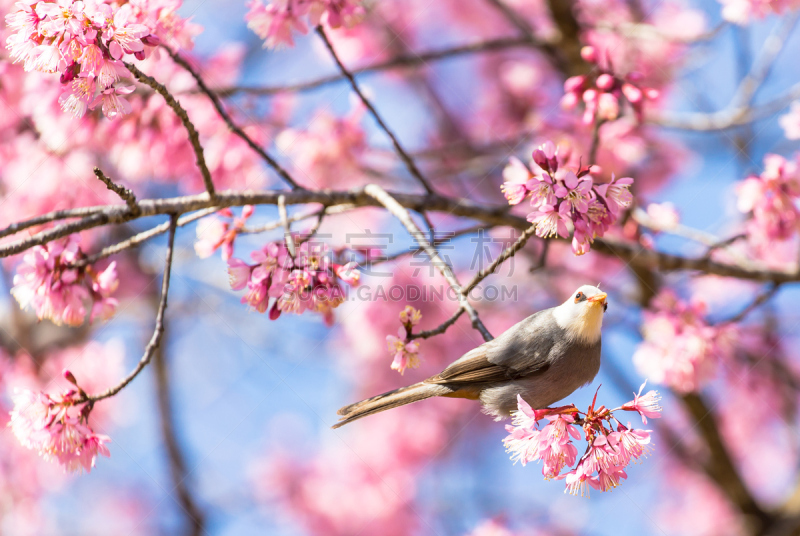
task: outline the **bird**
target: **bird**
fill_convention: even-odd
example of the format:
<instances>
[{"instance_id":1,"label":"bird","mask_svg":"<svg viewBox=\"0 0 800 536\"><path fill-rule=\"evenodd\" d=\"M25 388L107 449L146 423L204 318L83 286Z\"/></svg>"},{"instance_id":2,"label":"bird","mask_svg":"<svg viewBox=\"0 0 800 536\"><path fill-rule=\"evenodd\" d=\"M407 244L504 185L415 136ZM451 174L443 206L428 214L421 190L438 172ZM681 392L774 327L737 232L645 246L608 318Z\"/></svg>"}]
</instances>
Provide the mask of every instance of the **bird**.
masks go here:
<instances>
[{"instance_id":1,"label":"bird","mask_svg":"<svg viewBox=\"0 0 800 536\"><path fill-rule=\"evenodd\" d=\"M607 294L595 286L582 285L559 306L537 312L516 324L499 336L466 353L439 373L415 384L390 391L341 408L337 414L341 416L333 429L370 415L433 397L463 398L480 401L484 412L498 420L509 417L517 408L518 395L533 408L543 409L568 396L579 388L592 382L599 370L601 358L601 332L603 316L608 308Z\"/></svg>"}]
</instances>

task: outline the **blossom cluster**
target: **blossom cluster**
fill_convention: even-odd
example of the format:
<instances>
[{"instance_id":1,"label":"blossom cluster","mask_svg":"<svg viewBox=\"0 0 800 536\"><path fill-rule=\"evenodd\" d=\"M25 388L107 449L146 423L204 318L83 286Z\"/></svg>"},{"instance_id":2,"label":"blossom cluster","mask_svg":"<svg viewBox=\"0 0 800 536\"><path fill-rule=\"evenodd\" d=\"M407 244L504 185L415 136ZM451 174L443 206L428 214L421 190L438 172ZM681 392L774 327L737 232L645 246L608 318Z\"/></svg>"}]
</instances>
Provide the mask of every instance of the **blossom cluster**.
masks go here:
<instances>
[{"instance_id":1,"label":"blossom cluster","mask_svg":"<svg viewBox=\"0 0 800 536\"><path fill-rule=\"evenodd\" d=\"M7 47L14 62L23 62L25 70L61 74L60 81L66 87L59 100L63 109L77 117L82 117L88 109L93 109L100 105L104 114L110 118L129 113L132 106L123 96L134 91L134 86L121 84L120 78L129 74L121 60L127 54L143 60L149 50L160 42L148 25L137 22L139 15L131 4L105 3L101 1L89 1L57 0L59 1L17 2L15 11L6 16L6 22L15 32L7 38Z\"/></svg>"},{"instance_id":2,"label":"blossom cluster","mask_svg":"<svg viewBox=\"0 0 800 536\"><path fill-rule=\"evenodd\" d=\"M229 261L233 254L235 237L243 230L247 220L254 212L254 207L250 205L244 205L241 218L236 218L228 207L216 213L231 220L229 222L216 216L212 216L203 220L197 227L197 240L194 246L196 254L201 258L209 258L216 250L221 248L222 260Z\"/></svg>"},{"instance_id":3,"label":"blossom cluster","mask_svg":"<svg viewBox=\"0 0 800 536\"><path fill-rule=\"evenodd\" d=\"M574 405L557 408L534 409L518 395L518 410L513 413L513 424L505 426L509 434L503 441L513 460L524 465L537 460L542 462L542 473L545 479L565 480L566 492L583 495L588 491L587 485L601 491L608 491L618 486L621 480L627 478L625 467L636 460L647 455L650 449L650 430L633 429L629 422L626 427L613 414L618 411L634 411L640 414L645 425L648 418L660 418L659 394L652 390L642 396L643 384L633 400L613 410L602 406L595 408L596 396L586 413L581 412ZM587 447L583 455L578 459L578 451L572 440L581 440L581 431L587 443ZM541 419L549 421L545 426L538 428ZM563 474L565 467L572 469Z\"/></svg>"},{"instance_id":4,"label":"blossom cluster","mask_svg":"<svg viewBox=\"0 0 800 536\"><path fill-rule=\"evenodd\" d=\"M610 182L603 184L594 184L591 175L592 167L581 168L576 171L564 168L558 160L567 161L569 155L559 155L554 142L548 141L533 151L530 168L513 156L503 172L505 182L501 188L510 205L517 205L529 196L533 211L528 214L527 220L536 225L536 235L543 238L557 236L569 238L568 223L573 227L572 249L578 256L588 252L594 239L602 236L617 219L623 209L631 205L633 197L629 189L633 182L632 178L612 178Z\"/></svg>"},{"instance_id":5,"label":"blossom cluster","mask_svg":"<svg viewBox=\"0 0 800 536\"><path fill-rule=\"evenodd\" d=\"M640 86L643 76L635 71L623 76L616 75L613 71L609 57L602 58L600 54L594 47L586 46L580 51L583 59L594 66L591 75L579 75L568 78L564 83L565 94L561 101L562 108L569 110L576 108L580 102L584 103L583 123L590 126L597 120L615 121L621 114L621 105L625 102L629 103L635 114L638 121L642 121L645 100L653 100L658 98L659 90Z\"/></svg>"},{"instance_id":6,"label":"blossom cluster","mask_svg":"<svg viewBox=\"0 0 800 536\"><path fill-rule=\"evenodd\" d=\"M643 330L644 339L634 354L633 362L641 373L680 392L690 392L699 389L703 383L712 376L718 361L729 353L733 331L726 325L710 325L705 318L705 304L698 300L689 302L679 299L672 290L666 289L654 298L650 308L644 311Z\"/></svg>"},{"instance_id":7,"label":"blossom cluster","mask_svg":"<svg viewBox=\"0 0 800 536\"><path fill-rule=\"evenodd\" d=\"M398 336L387 335L386 340L389 353L394 357L391 365L391 369L396 370L402 375L407 368L415 369L419 367L420 362L419 347L419 342L408 339L413 327L417 325L421 319L422 315L420 311L409 305L407 305L399 315L402 326L398 330Z\"/></svg>"},{"instance_id":8,"label":"blossom cluster","mask_svg":"<svg viewBox=\"0 0 800 536\"><path fill-rule=\"evenodd\" d=\"M759 175L752 175L737 185L738 207L742 213L752 213L752 218L748 221L747 228L748 237L756 244L767 245L774 240L785 240L793 237L800 227L800 212L798 212L797 203L800 198L800 174L796 163L774 154L767 154L764 160L764 171Z\"/></svg>"},{"instance_id":9,"label":"blossom cluster","mask_svg":"<svg viewBox=\"0 0 800 536\"><path fill-rule=\"evenodd\" d=\"M74 264L85 257L80 247L80 235L72 235L66 238L53 241L41 246L35 246L25 254L14 278L11 292L23 309L31 307L39 319L49 319L58 325L78 326L84 322L87 311L87 305L91 304L90 322L98 317L104 320L110 318L115 312L118 302L112 296L119 284L115 262L110 263L103 271L98 271L90 265L77 267Z\"/></svg>"},{"instance_id":10,"label":"blossom cluster","mask_svg":"<svg viewBox=\"0 0 800 536\"><path fill-rule=\"evenodd\" d=\"M322 23L333 28L350 27L357 23L363 16L365 12L360 0L275 0L267 5L258 0L250 0L248 5L249 10L245 17L249 28L261 38L265 40L264 46L271 48L284 44L290 46L294 46L293 35L294 31L304 34L308 32L309 24L312 28Z\"/></svg>"},{"instance_id":11,"label":"blossom cluster","mask_svg":"<svg viewBox=\"0 0 800 536\"><path fill-rule=\"evenodd\" d=\"M106 444L111 440L107 436L94 433L88 422L91 403L85 401L85 394L77 384L75 378L68 370L64 370L64 377L76 387L56 396L51 396L45 393L26 390L16 392L13 397L14 407L10 414L9 426L15 436L24 447L37 451L46 461L56 461L64 467L65 471L76 472L84 471L89 472L95 465L98 455L111 457Z\"/></svg>"},{"instance_id":12,"label":"blossom cluster","mask_svg":"<svg viewBox=\"0 0 800 536\"><path fill-rule=\"evenodd\" d=\"M358 284L360 273L355 262L338 263L331 261L331 253L325 243L304 241L293 254L284 242L271 242L261 249L251 253L251 258L256 264L250 265L235 257L227 261L231 288L235 290L248 289L241 301L260 313L269 312L269 318L275 320L284 312L299 314L310 311L322 314L327 325L333 324L333 310L343 302L345 297L341 281L353 286Z\"/></svg>"}]
</instances>

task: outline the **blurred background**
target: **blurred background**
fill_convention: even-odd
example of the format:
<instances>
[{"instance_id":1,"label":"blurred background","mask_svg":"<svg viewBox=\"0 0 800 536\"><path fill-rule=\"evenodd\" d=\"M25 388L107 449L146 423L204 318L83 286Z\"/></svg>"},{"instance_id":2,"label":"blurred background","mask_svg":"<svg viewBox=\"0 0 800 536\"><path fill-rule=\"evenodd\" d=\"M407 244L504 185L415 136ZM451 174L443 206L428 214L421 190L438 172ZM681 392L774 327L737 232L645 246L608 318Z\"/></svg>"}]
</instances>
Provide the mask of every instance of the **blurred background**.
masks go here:
<instances>
[{"instance_id":1,"label":"blurred background","mask_svg":"<svg viewBox=\"0 0 800 536\"><path fill-rule=\"evenodd\" d=\"M332 431L339 406L428 377L483 341L464 316L442 336L420 341L421 366L402 375L391 369L385 339L399 328L397 314L409 303L422 310L421 329L435 328L455 311L457 302L379 298L377 288L445 284L417 255L363 271L361 285L369 299L351 291L329 327L318 314L284 315L274 321L240 303L242 293L232 291L220 252L201 260L195 250L209 219L178 230L164 341L151 366L116 397L97 405L94 430L111 436L111 458L100 458L90 475L71 475L20 446L7 430L0 439L0 533L14 535L206 534L211 535L341 535L690 534L795 533L797 526L759 525L761 512L795 512L798 472L797 385L798 289L784 284L735 325L736 340L726 347L701 385L688 390L648 383L663 394L663 418L644 427L654 431L654 453L628 470L628 478L615 492L578 497L565 494L563 481L543 481L538 464L513 465L503 447L504 423L494 422L469 400L434 399L378 415ZM736 185L750 174L760 175L768 152L792 159L797 146L783 122L791 100L785 97L798 80L796 13L773 6L741 25L724 20L719 2L577 1L570 8L580 31L572 40L553 7L540 0L394 0L370 5L361 24L329 31L345 65L357 67L520 34L497 4L513 9L535 37L568 51L584 43L608 50L616 70L643 72L644 84L661 92L641 124L629 115L602 126L597 160L606 176L634 176L637 209L661 203L681 224L662 233L627 217L611 234L662 252L700 258L711 241L741 234L748 216L738 209ZM404 67L361 73L357 79L392 129L442 193L502 206L502 171L511 155L527 161L532 149L549 138L587 156L592 133L576 112L560 108L564 79L591 70L572 53L560 71L537 46L498 46L496 50L457 54ZM184 1L176 16L190 21L194 63L240 121L308 188L348 189L375 181L394 191L420 191L395 156L385 135L359 105L346 80L296 88L339 73L318 36L295 33L294 47L263 48L264 40L247 27L248 5L212 0ZM203 186L181 128L146 88L132 94L132 116L113 122L97 114L74 120L58 108L58 75L30 73L0 56L2 226L56 208L117 202L90 173L96 164L143 199L199 192ZM495 336L534 311L560 304L579 284L600 284L609 294L600 375L565 402L586 408L600 385L598 401L612 408L631 400L649 371L632 357L641 349L643 313L662 287L707 306L703 318L710 325L734 317L764 291L766 284L687 271L648 273L606 251L574 257L567 243L551 242L545 267L537 267L545 242L536 239L485 283L512 296L475 301L482 318ZM57 327L22 310L6 291L0 315L3 386L58 390L63 366L98 389L113 385L135 365L151 333L161 279L164 235L117 255L120 305L114 318L79 328ZM188 76L164 58L149 58L141 69L168 84L198 124L218 188L280 189L280 179L228 133ZM406 231L381 209L362 209L325 218L317 236L332 247L376 242L366 233L386 233L385 254L415 248ZM447 241L441 250L464 281L494 258L517 232L493 227L486 242L473 232ZM743 245L721 260L747 259L774 270L797 269L797 236L781 242ZM757 110L758 119L701 131L688 123L721 110L723 123L749 76L756 89L742 106ZM99 249L164 221L145 218L83 236L86 250ZM750 496L738 503L725 491L726 467L716 467L709 433L716 433ZM238 236L233 257L248 260L250 253L283 236L278 230ZM475 222L440 213L429 213L438 232L466 229ZM256 227L279 217L275 207L259 206L246 225ZM10 290L19 257L3 263L3 291Z\"/></svg>"}]
</instances>

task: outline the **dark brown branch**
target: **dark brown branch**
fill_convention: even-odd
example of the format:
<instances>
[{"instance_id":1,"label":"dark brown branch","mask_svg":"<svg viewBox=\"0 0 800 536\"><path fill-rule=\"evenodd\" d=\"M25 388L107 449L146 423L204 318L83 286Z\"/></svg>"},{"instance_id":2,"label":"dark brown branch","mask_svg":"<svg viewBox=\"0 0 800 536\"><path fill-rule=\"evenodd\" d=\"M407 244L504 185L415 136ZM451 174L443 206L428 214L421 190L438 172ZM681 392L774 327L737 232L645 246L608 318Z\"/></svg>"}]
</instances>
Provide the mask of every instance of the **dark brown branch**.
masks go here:
<instances>
[{"instance_id":1,"label":"dark brown branch","mask_svg":"<svg viewBox=\"0 0 800 536\"><path fill-rule=\"evenodd\" d=\"M75 218L80 218L96 214L103 211L104 206L96 206L94 207L83 207L72 209L59 210L19 222L14 223L5 228L0 231L0 238L10 236L29 228L59 220Z\"/></svg>"},{"instance_id":2,"label":"dark brown branch","mask_svg":"<svg viewBox=\"0 0 800 536\"><path fill-rule=\"evenodd\" d=\"M162 96L181 121L188 134L190 142L196 157L196 163L201 172L206 190L211 197L215 195L215 190L209 169L206 163L202 146L199 139L199 135L195 127L189 118L187 112L172 95L167 88L152 77L142 72L135 65L125 62L125 66L137 80L150 87Z\"/></svg>"},{"instance_id":3,"label":"dark brown branch","mask_svg":"<svg viewBox=\"0 0 800 536\"><path fill-rule=\"evenodd\" d=\"M132 210L136 210L137 207L135 194L131 190L117 184L104 174L100 168L94 166L93 171L97 178L105 184L107 188L117 194Z\"/></svg>"},{"instance_id":4,"label":"dark brown branch","mask_svg":"<svg viewBox=\"0 0 800 536\"><path fill-rule=\"evenodd\" d=\"M146 231L141 232L125 240L104 248L97 253L75 262L73 266L78 267L89 265L129 248L136 246L169 230L170 226L169 221L152 228ZM181 217L177 223L177 227L181 227L208 215L212 214L218 210L215 206L211 208L202 210L192 215Z\"/></svg>"},{"instance_id":5,"label":"dark brown branch","mask_svg":"<svg viewBox=\"0 0 800 536\"><path fill-rule=\"evenodd\" d=\"M720 322L717 324L722 325L740 322L745 318L753 311L771 299L780 289L780 283L771 283L768 289L756 296L754 300L739 313L729 319Z\"/></svg>"},{"instance_id":6,"label":"dark brown branch","mask_svg":"<svg viewBox=\"0 0 800 536\"><path fill-rule=\"evenodd\" d=\"M473 328L480 332L485 341L493 340L492 336L480 320L478 314L469 302L466 296L460 292L462 288L457 278L448 264L442 260L437 250L427 239L424 234L414 222L408 210L383 189L379 186L373 184L365 187L364 192L375 199L400 221L412 236L428 255L433 265L443 276L453 290L457 293L461 308L465 309L471 319Z\"/></svg>"},{"instance_id":7,"label":"dark brown branch","mask_svg":"<svg viewBox=\"0 0 800 536\"><path fill-rule=\"evenodd\" d=\"M500 50L538 45L527 37L504 37L475 43L466 44L440 50L426 51L397 56L389 60L350 70L353 75L376 72L398 68L424 65L430 62L459 56ZM309 81L290 85L267 87L233 87L217 89L216 94L223 98L232 96L239 93L266 96L289 92L296 92L307 91L344 80L345 76L341 74L336 74Z\"/></svg>"},{"instance_id":8,"label":"dark brown branch","mask_svg":"<svg viewBox=\"0 0 800 536\"><path fill-rule=\"evenodd\" d=\"M156 316L154 332L146 347L142 357L132 372L115 386L101 393L86 396L86 400L91 404L104 399L114 396L124 388L148 365L159 346L164 332L164 316L167 305L167 301L173 257L174 243L178 217L173 214L170 218L170 223L160 300Z\"/></svg>"},{"instance_id":9,"label":"dark brown branch","mask_svg":"<svg viewBox=\"0 0 800 536\"><path fill-rule=\"evenodd\" d=\"M77 232L111 224L124 223L138 218L162 214L181 214L213 207L219 208L248 205L277 205L278 196L285 195L286 205L317 203L324 206L349 205L356 207L381 206L379 202L366 193L364 189L347 191L324 190L316 191L302 189L288 192L270 191L219 191L213 201L205 194L138 201L139 213L134 215L129 207L120 205L93 207L88 216L0 246L0 258L20 253L30 248ZM674 271L692 271L747 280L782 283L799 282L800 276L796 271L782 271L772 270L751 262L735 264L717 262L709 258L692 258L647 249L636 243L606 236L593 241L593 252L612 255L634 266L665 272ZM505 226L524 230L531 225L525 218L511 214L507 206L494 206L463 199L458 199L437 195L425 195L388 192L404 208L415 211L443 212L454 216L474 219L490 226ZM52 212L38 218L50 221L57 219Z\"/></svg>"},{"instance_id":10,"label":"dark brown branch","mask_svg":"<svg viewBox=\"0 0 800 536\"><path fill-rule=\"evenodd\" d=\"M680 397L686 409L697 424L700 434L710 450L708 458L703 465L705 471L732 503L743 515L747 524L751 526L750 533L757 533L771 522L770 517L753 498L733 462L732 458L716 424L712 411L700 395L693 393L688 393Z\"/></svg>"},{"instance_id":11,"label":"dark brown branch","mask_svg":"<svg viewBox=\"0 0 800 536\"><path fill-rule=\"evenodd\" d=\"M402 159L408 170L424 188L429 195L435 193L428 180L424 177L414 161L401 145L395 134L391 131L380 115L372 104L366 97L358 85L353 75L344 65L339 57L336 53L323 28L319 25L317 32L337 65L341 73L347 78L353 90L381 128L390 139L394 148L398 155Z\"/></svg>"},{"instance_id":12,"label":"dark brown branch","mask_svg":"<svg viewBox=\"0 0 800 536\"><path fill-rule=\"evenodd\" d=\"M215 92L208 87L200 75L185 59L165 45L162 46L173 60L191 74L201 91L208 96L217 112L232 132L240 138L268 164L292 189L298 189L300 187L289 174L278 162L256 143L237 125L233 121L231 117L225 109L219 97Z\"/></svg>"},{"instance_id":13,"label":"dark brown branch","mask_svg":"<svg viewBox=\"0 0 800 536\"><path fill-rule=\"evenodd\" d=\"M484 279L491 274L504 262L515 255L527 242L535 232L535 225L530 225L513 244L509 246L486 268L477 273L473 278L461 291L464 295L468 295L470 291L474 288Z\"/></svg>"},{"instance_id":14,"label":"dark brown branch","mask_svg":"<svg viewBox=\"0 0 800 536\"><path fill-rule=\"evenodd\" d=\"M166 449L174 491L177 491L177 499L184 513L188 523L186 532L187 536L200 536L205 533L205 515L198 505L196 500L187 482L188 473L186 463L175 433L174 413L170 397L170 387L168 370L163 346L159 346L153 357L153 366L156 382L157 403L160 419L161 431Z\"/></svg>"},{"instance_id":15,"label":"dark brown branch","mask_svg":"<svg viewBox=\"0 0 800 536\"><path fill-rule=\"evenodd\" d=\"M510 24L517 29L520 35L542 51L552 66L562 73L566 73L570 71L569 67L558 47L554 43L544 42L537 38L528 22L502 0L487 0L487 3L496 9L507 21Z\"/></svg>"},{"instance_id":16,"label":"dark brown branch","mask_svg":"<svg viewBox=\"0 0 800 536\"><path fill-rule=\"evenodd\" d=\"M407 340L422 339L427 339L437 335L445 333L450 326L452 326L465 311L464 307L459 307L449 318L436 328L435 329L408 334Z\"/></svg>"}]
</instances>

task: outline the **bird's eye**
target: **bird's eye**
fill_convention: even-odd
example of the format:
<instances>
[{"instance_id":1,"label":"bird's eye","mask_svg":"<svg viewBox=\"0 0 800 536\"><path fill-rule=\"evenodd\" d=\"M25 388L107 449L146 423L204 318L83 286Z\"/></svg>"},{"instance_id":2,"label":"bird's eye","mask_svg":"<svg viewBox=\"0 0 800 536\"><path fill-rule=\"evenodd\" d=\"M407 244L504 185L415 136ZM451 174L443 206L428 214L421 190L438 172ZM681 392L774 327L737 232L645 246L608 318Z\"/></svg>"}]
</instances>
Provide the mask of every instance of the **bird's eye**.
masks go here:
<instances>
[{"instance_id":1,"label":"bird's eye","mask_svg":"<svg viewBox=\"0 0 800 536\"><path fill-rule=\"evenodd\" d=\"M606 302L604 305L604 312L606 312L608 308L608 304Z\"/></svg>"},{"instance_id":2,"label":"bird's eye","mask_svg":"<svg viewBox=\"0 0 800 536\"><path fill-rule=\"evenodd\" d=\"M575 295L574 302L577 303L585 298L582 292L579 292Z\"/></svg>"}]
</instances>

